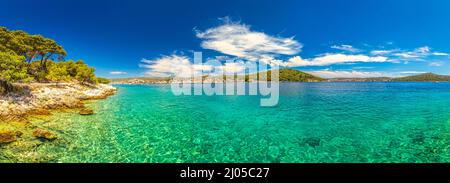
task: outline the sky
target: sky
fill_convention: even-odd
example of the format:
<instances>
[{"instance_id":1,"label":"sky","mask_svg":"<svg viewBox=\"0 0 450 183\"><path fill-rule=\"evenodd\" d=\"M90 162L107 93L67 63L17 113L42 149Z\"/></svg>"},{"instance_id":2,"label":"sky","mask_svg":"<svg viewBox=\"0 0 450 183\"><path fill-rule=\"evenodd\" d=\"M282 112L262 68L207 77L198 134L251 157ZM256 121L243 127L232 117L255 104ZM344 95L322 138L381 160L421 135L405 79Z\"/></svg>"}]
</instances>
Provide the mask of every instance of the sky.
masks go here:
<instances>
[{"instance_id":1,"label":"sky","mask_svg":"<svg viewBox=\"0 0 450 183\"><path fill-rule=\"evenodd\" d=\"M323 77L370 77L411 75L427 72L450 75L450 3L446 0L307 0L285 1L256 0L236 1L189 1L99 0L92 1L84 0L22 0L0 0L0 26L4 26L12 30L22 30L54 39L68 51L67 59L82 60L96 68L96 74L105 77L164 76L175 70L182 72L188 69L210 69L193 64L194 52L202 52L204 60L219 60L224 59L235 60L237 63L222 65L222 69L239 71L242 67L242 62L250 62L258 60L304 71Z\"/></svg>"}]
</instances>

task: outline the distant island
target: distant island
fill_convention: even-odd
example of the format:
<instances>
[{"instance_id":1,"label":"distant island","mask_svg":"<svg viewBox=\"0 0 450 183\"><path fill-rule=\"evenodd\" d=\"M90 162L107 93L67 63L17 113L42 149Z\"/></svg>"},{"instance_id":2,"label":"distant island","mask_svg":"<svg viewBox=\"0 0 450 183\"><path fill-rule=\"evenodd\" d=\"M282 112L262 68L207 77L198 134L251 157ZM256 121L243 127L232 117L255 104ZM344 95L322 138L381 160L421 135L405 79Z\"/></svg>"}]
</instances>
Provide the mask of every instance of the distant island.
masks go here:
<instances>
[{"instance_id":1,"label":"distant island","mask_svg":"<svg viewBox=\"0 0 450 183\"><path fill-rule=\"evenodd\" d=\"M283 68L279 70L279 81L284 82L423 82L446 81L450 81L450 76L433 74L434 73L426 73L412 76L398 77L397 78L391 77L383 77L361 78L330 78L326 79L294 69ZM173 78L169 77L135 77L131 78L114 78L110 79L113 84L167 84L173 81ZM265 79L266 76L270 76L271 72L270 70L268 71L260 72L256 74L245 75L245 77L235 77L239 80L240 78L246 82L248 82L252 78L256 78L256 80L260 80ZM211 80L206 79L208 76L204 76L201 78L194 79L194 82L210 82ZM223 78L219 78L219 81L225 82L226 78L231 76L224 76ZM217 81L218 77L212 77ZM266 80L270 80L270 78Z\"/></svg>"},{"instance_id":2,"label":"distant island","mask_svg":"<svg viewBox=\"0 0 450 183\"><path fill-rule=\"evenodd\" d=\"M437 82L441 81L445 82L446 81L450 81L450 76L433 74L434 73L423 73L425 74L420 74L411 76L399 77L393 78L395 77L383 77L363 78L335 78L327 79L327 81L332 82Z\"/></svg>"},{"instance_id":3,"label":"distant island","mask_svg":"<svg viewBox=\"0 0 450 183\"><path fill-rule=\"evenodd\" d=\"M298 70L284 68L279 70L279 80L289 82L317 82L324 81L327 80ZM135 77L131 78L111 78L110 81L114 84L166 84L171 82L175 79L172 77ZM272 71L268 70L270 71L265 71L254 74L248 74L244 76L235 76L235 79L243 81L248 82L252 80L264 80L265 78L269 78L266 80L270 81L270 76ZM219 82L223 82L229 77L234 77L229 75L226 75L222 77L214 76L204 76L197 78L191 79L195 82L209 82L214 81Z\"/></svg>"},{"instance_id":4,"label":"distant island","mask_svg":"<svg viewBox=\"0 0 450 183\"><path fill-rule=\"evenodd\" d=\"M414 75L416 76L411 76L396 78L392 79L395 81L431 81L450 81L450 76L444 75L439 75L431 73L423 73L425 74Z\"/></svg>"}]
</instances>

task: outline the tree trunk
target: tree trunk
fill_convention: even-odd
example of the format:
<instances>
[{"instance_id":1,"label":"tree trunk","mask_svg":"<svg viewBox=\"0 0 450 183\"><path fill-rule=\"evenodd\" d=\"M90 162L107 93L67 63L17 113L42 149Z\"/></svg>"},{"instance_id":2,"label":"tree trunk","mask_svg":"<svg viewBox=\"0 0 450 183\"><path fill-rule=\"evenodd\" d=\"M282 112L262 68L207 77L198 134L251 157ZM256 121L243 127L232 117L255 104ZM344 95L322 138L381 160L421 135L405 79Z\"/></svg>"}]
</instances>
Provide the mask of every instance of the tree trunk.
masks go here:
<instances>
[{"instance_id":1,"label":"tree trunk","mask_svg":"<svg viewBox=\"0 0 450 183\"><path fill-rule=\"evenodd\" d=\"M44 71L47 71L47 68L46 63L49 57L50 57L54 54L53 52L49 53L48 57L47 55L46 57L45 53L41 59L41 66Z\"/></svg>"},{"instance_id":2,"label":"tree trunk","mask_svg":"<svg viewBox=\"0 0 450 183\"><path fill-rule=\"evenodd\" d=\"M37 51L33 52L35 53L32 53L32 55L29 55L31 56L26 58L27 63L31 63L36 56L37 55Z\"/></svg>"},{"instance_id":3,"label":"tree trunk","mask_svg":"<svg viewBox=\"0 0 450 183\"><path fill-rule=\"evenodd\" d=\"M14 89L12 84L9 82L4 80L0 80L0 94L6 94L13 91L13 89Z\"/></svg>"}]
</instances>

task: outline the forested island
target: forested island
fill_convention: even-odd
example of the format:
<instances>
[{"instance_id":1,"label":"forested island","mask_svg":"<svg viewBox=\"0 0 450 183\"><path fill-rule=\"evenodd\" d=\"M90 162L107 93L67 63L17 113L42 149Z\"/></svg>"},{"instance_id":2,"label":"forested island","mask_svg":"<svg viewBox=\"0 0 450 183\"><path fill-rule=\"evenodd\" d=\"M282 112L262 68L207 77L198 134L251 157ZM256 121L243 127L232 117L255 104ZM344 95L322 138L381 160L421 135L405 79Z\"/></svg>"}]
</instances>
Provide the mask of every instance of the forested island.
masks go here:
<instances>
[{"instance_id":1,"label":"forested island","mask_svg":"<svg viewBox=\"0 0 450 183\"><path fill-rule=\"evenodd\" d=\"M426 73L422 74L411 76L396 78L393 79L393 81L409 81L413 82L424 81L450 81L450 76L443 75L439 75L431 73Z\"/></svg>"}]
</instances>

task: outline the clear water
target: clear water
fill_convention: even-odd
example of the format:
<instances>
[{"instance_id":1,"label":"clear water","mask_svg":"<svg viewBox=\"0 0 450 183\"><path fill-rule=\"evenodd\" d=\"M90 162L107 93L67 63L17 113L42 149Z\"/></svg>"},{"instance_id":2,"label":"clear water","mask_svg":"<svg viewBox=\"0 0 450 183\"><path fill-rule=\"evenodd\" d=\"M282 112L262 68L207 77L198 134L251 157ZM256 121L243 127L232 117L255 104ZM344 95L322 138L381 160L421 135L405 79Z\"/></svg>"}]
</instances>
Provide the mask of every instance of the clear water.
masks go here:
<instances>
[{"instance_id":1,"label":"clear water","mask_svg":"<svg viewBox=\"0 0 450 183\"><path fill-rule=\"evenodd\" d=\"M278 107L259 107L259 96L173 96L169 85L117 85L118 93L110 98L89 104L97 113L93 116L81 116L75 113L59 113L45 119L34 119L34 125L54 130L60 137L56 142L46 142L34 149L34 154L41 156L52 157L54 162L450 162L450 83L282 83L280 87L280 101Z\"/></svg>"}]
</instances>

